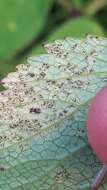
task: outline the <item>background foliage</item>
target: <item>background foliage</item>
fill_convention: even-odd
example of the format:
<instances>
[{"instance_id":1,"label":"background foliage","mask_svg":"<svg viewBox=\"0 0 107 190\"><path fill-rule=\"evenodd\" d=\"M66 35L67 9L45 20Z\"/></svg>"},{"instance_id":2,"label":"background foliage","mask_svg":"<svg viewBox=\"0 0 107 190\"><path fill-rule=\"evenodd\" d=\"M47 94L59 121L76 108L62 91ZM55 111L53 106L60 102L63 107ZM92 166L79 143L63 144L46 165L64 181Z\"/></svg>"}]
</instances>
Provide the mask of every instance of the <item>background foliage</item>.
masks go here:
<instances>
[{"instance_id":1,"label":"background foliage","mask_svg":"<svg viewBox=\"0 0 107 190\"><path fill-rule=\"evenodd\" d=\"M14 69L17 64L21 63L26 56L33 54L38 54L44 51L41 46L42 43L65 37L65 36L82 37L87 33L94 34L102 36L106 36L107 26L107 0L29 0L31 1L25 0L1 0L0 3L0 78L4 77L7 73Z\"/></svg>"}]
</instances>

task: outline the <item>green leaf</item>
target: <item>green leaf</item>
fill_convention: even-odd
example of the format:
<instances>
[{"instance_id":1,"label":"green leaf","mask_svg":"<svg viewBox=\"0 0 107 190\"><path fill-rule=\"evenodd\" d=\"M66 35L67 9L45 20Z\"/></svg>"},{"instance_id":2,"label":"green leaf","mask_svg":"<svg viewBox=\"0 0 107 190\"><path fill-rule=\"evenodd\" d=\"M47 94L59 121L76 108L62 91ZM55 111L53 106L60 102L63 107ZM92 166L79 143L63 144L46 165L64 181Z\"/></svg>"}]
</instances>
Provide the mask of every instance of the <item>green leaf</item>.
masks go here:
<instances>
[{"instance_id":1,"label":"green leaf","mask_svg":"<svg viewBox=\"0 0 107 190\"><path fill-rule=\"evenodd\" d=\"M2 81L7 90L0 94L0 186L1 190L73 190L89 190L93 179L101 167L101 163L91 150L87 141L86 130L86 117L89 104L91 100L100 89L107 83L107 39L103 38L97 38L92 36L88 36L84 39L68 38L64 40L58 40L51 44L46 44L45 48L48 54L44 54L37 57L30 57L28 60L28 64L18 66L15 72L10 74Z\"/></svg>"},{"instance_id":2,"label":"green leaf","mask_svg":"<svg viewBox=\"0 0 107 190\"><path fill-rule=\"evenodd\" d=\"M52 41L58 39L64 38L65 36L74 37L83 37L87 34L91 34L95 35L102 36L104 35L103 31L100 25L95 21L88 19L84 17L80 17L82 18L75 19L65 23L54 31L48 38L47 41ZM40 46L37 48L36 48L35 52L38 53L42 53L44 52L42 47Z\"/></svg>"},{"instance_id":3,"label":"green leaf","mask_svg":"<svg viewBox=\"0 0 107 190\"><path fill-rule=\"evenodd\" d=\"M66 36L79 37L84 37L84 35L88 33L89 34L93 34L101 36L103 36L103 31L100 25L95 21L88 19L84 17L80 17L82 18L75 19L66 23L63 25L58 29L56 29L56 31L50 36L49 40L53 40L54 38L54 40L60 38L62 38Z\"/></svg>"},{"instance_id":4,"label":"green leaf","mask_svg":"<svg viewBox=\"0 0 107 190\"><path fill-rule=\"evenodd\" d=\"M97 12L107 5L107 1L105 0L98 0L100 1L93 0L95 1L89 1L86 5L84 9L85 14L89 16L95 15Z\"/></svg>"},{"instance_id":5,"label":"green leaf","mask_svg":"<svg viewBox=\"0 0 107 190\"><path fill-rule=\"evenodd\" d=\"M85 3L87 2L83 0L70 0L73 5L78 9L79 7L79 9L83 8Z\"/></svg>"},{"instance_id":6,"label":"green leaf","mask_svg":"<svg viewBox=\"0 0 107 190\"><path fill-rule=\"evenodd\" d=\"M33 0L8 0L4 1L0 1L0 59L5 59L10 57L15 53L26 46L35 36L37 36L42 29L45 23L47 17L47 13L51 4L52 0L41 0L37 1Z\"/></svg>"}]
</instances>

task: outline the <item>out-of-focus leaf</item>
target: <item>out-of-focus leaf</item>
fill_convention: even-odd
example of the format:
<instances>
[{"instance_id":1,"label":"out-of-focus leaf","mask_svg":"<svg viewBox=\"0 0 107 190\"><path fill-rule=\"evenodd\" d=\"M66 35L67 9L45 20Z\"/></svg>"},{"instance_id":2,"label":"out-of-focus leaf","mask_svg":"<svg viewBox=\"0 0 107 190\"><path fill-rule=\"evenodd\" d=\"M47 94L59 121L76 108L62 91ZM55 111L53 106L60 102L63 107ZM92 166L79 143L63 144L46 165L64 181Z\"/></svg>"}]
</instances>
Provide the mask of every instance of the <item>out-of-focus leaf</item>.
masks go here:
<instances>
[{"instance_id":1,"label":"out-of-focus leaf","mask_svg":"<svg viewBox=\"0 0 107 190\"><path fill-rule=\"evenodd\" d=\"M103 31L100 25L95 21L82 17L81 18L75 19L64 24L60 27L55 30L57 31L54 31L53 35L52 33L49 39L50 40L52 40L65 37L65 36L80 37L84 37L84 35L88 33L89 34L93 34L97 35L101 36L99 35L103 36Z\"/></svg>"},{"instance_id":2,"label":"out-of-focus leaf","mask_svg":"<svg viewBox=\"0 0 107 190\"><path fill-rule=\"evenodd\" d=\"M19 50L27 45L33 38L34 37L38 35L38 34L42 29L45 23L46 17L47 19L47 14L52 1L52 0L26 0L3 0L5 1L0 1L0 59L5 59L11 56Z\"/></svg>"},{"instance_id":3,"label":"out-of-focus leaf","mask_svg":"<svg viewBox=\"0 0 107 190\"><path fill-rule=\"evenodd\" d=\"M107 0L95 0L87 2L87 4L85 8L85 12L84 10L85 14L90 15L94 15L95 14L106 5L107 5Z\"/></svg>"},{"instance_id":4,"label":"out-of-focus leaf","mask_svg":"<svg viewBox=\"0 0 107 190\"><path fill-rule=\"evenodd\" d=\"M51 41L55 40L59 38L64 38L65 36L74 37L84 37L84 35L88 33L91 34L97 35L99 36L103 36L103 34L104 34L102 29L100 25L96 22L92 20L82 17L83 18L80 18L73 20L70 21L65 23L54 31L48 38L47 41ZM40 46L33 51L33 52L35 51L37 53L43 53L44 51L42 47Z\"/></svg>"},{"instance_id":5,"label":"out-of-focus leaf","mask_svg":"<svg viewBox=\"0 0 107 190\"><path fill-rule=\"evenodd\" d=\"M90 186L93 178L100 168L101 164L97 158L96 158L88 144L86 134L86 116L88 107L93 96L107 83L107 39L103 38L98 38L91 36L87 36L87 38L82 40L71 38L67 38L64 40L58 40L51 44L45 45L45 48L48 53L37 57L30 57L28 60L28 64L18 66L16 72L10 74L3 80L4 86L8 89L0 94L0 175L0 190L81 190L90 190Z\"/></svg>"},{"instance_id":6,"label":"out-of-focus leaf","mask_svg":"<svg viewBox=\"0 0 107 190\"><path fill-rule=\"evenodd\" d=\"M85 3L87 2L83 0L70 0L73 5L78 9L78 8L81 9L83 8Z\"/></svg>"}]
</instances>

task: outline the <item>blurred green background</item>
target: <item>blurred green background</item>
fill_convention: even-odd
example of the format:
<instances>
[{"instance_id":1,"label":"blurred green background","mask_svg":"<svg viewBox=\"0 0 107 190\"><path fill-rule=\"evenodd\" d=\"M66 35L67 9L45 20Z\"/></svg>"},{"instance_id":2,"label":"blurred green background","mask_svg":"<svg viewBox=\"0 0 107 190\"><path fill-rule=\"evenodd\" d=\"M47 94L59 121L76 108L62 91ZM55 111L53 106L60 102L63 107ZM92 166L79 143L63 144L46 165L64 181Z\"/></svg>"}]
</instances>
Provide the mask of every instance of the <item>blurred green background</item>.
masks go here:
<instances>
[{"instance_id":1,"label":"blurred green background","mask_svg":"<svg viewBox=\"0 0 107 190\"><path fill-rule=\"evenodd\" d=\"M42 45L43 43L50 42L54 40L63 38L67 36L76 37L84 37L87 33L96 35L101 36L107 36L107 0L0 0L0 79L4 77L7 73L14 70L16 65L23 62L24 64L26 61L26 56L36 55L44 52Z\"/></svg>"}]
</instances>

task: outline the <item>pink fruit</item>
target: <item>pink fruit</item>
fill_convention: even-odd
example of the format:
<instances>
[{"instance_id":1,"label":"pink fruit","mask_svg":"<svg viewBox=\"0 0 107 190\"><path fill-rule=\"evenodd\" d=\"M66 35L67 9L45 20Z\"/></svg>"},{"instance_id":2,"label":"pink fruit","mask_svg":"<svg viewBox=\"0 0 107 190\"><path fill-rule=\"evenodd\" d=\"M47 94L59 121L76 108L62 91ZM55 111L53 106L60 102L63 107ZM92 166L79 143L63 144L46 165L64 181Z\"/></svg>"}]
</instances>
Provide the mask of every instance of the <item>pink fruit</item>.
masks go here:
<instances>
[{"instance_id":1,"label":"pink fruit","mask_svg":"<svg viewBox=\"0 0 107 190\"><path fill-rule=\"evenodd\" d=\"M106 165L107 165L107 86L105 86L95 97L92 101L92 103L89 109L87 120L87 133L89 142L96 154L102 162Z\"/></svg>"}]
</instances>

